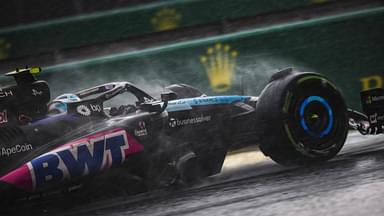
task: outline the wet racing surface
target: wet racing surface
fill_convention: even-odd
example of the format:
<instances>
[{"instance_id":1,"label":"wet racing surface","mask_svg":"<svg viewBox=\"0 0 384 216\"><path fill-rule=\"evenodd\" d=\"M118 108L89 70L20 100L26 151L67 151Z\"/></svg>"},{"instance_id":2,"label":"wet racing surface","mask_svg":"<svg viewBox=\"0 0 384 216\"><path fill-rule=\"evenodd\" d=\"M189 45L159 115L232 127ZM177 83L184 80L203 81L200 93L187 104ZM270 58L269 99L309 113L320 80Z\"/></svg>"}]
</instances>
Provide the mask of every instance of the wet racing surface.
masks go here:
<instances>
[{"instance_id":1,"label":"wet racing surface","mask_svg":"<svg viewBox=\"0 0 384 216\"><path fill-rule=\"evenodd\" d=\"M201 184L192 188L171 191L167 190L155 191L134 196L113 198L90 203L78 203L74 205L36 206L31 209L22 209L15 215L108 215L112 216L133 215L248 215L383 215L384 209L384 151L384 135L363 137L356 133L351 133L343 149L336 158L326 163L312 167L302 167L288 168L277 165L272 161L262 156L261 152L245 152L228 156L223 171L220 175L212 177Z\"/></svg>"}]
</instances>

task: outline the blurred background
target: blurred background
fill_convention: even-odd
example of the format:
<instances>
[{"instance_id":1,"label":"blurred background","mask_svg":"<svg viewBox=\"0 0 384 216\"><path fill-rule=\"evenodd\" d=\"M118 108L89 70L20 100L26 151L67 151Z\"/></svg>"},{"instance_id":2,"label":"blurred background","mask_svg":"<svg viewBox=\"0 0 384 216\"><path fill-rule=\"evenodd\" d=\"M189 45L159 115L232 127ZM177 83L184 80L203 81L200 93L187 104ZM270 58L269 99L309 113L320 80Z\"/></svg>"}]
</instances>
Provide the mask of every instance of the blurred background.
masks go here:
<instances>
[{"instance_id":1,"label":"blurred background","mask_svg":"<svg viewBox=\"0 0 384 216\"><path fill-rule=\"evenodd\" d=\"M281 69L292 67L302 71L312 71L326 74L341 88L350 106L360 110L359 91L384 86L384 5L382 0L185 0L38 0L14 0L3 3L0 9L0 68L2 73L27 66L41 66L43 71L39 78L49 81L54 97L62 93L71 92L109 81L126 80L136 84L153 94L157 94L167 85L174 83L186 83L197 87L208 94L243 94L256 95L261 91L271 75ZM12 82L10 78L2 77L0 81L2 85Z\"/></svg>"}]
</instances>

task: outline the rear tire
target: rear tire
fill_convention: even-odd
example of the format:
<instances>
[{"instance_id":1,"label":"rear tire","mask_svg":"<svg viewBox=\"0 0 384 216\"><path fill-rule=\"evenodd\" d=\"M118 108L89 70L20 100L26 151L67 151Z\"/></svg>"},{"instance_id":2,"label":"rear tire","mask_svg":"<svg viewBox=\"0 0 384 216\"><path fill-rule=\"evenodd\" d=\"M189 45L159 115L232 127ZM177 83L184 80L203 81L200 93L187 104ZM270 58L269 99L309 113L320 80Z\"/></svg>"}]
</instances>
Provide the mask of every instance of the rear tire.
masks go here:
<instances>
[{"instance_id":1,"label":"rear tire","mask_svg":"<svg viewBox=\"0 0 384 216\"><path fill-rule=\"evenodd\" d=\"M260 96L256 108L258 122L262 133L260 144L261 151L278 163L284 165L308 165L319 162L325 161L333 157L339 152L343 145L347 136L348 128L347 108L343 98L339 90L326 78L320 74L312 73L298 73L288 69L275 74Z\"/></svg>"}]
</instances>

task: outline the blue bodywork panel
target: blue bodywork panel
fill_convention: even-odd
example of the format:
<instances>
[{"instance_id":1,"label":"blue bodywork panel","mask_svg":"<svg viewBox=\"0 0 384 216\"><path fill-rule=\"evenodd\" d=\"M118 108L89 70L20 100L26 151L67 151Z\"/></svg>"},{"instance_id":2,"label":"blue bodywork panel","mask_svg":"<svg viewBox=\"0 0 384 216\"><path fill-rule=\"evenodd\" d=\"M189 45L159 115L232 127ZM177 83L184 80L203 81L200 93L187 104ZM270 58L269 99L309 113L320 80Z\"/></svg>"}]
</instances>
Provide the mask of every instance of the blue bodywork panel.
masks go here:
<instances>
[{"instance_id":1,"label":"blue bodywork panel","mask_svg":"<svg viewBox=\"0 0 384 216\"><path fill-rule=\"evenodd\" d=\"M211 96L207 97L202 97L190 98L175 100L170 101L166 109L169 112L188 110L190 110L195 106L217 105L232 104L230 103L239 102L244 102L248 100L249 100L250 96Z\"/></svg>"}]
</instances>

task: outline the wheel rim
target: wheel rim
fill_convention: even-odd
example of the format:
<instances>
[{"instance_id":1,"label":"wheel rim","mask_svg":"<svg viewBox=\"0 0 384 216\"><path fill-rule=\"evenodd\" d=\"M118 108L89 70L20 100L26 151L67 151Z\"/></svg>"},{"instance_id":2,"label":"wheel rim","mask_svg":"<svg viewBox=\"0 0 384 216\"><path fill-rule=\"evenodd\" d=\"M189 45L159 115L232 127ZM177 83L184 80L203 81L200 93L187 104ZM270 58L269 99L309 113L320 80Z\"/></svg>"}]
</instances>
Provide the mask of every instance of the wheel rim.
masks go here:
<instances>
[{"instance_id":1,"label":"wheel rim","mask_svg":"<svg viewBox=\"0 0 384 216\"><path fill-rule=\"evenodd\" d=\"M312 78L301 82L291 88L286 97L290 101L287 105L283 104L283 111L285 106L287 118L284 126L288 137L290 141L299 151L304 152L309 155L313 155L326 154L333 149L339 146L340 140L343 139L340 134L344 134L344 108L345 106L340 98L341 97L332 84L321 78ZM307 89L304 91L301 89Z\"/></svg>"},{"instance_id":2,"label":"wheel rim","mask_svg":"<svg viewBox=\"0 0 384 216\"><path fill-rule=\"evenodd\" d=\"M334 119L333 115L333 111L331 107L327 101L323 97L317 96L310 96L303 100L300 106L300 124L306 133L313 137L320 138L325 137L323 136L329 135L333 128L333 123Z\"/></svg>"}]
</instances>

